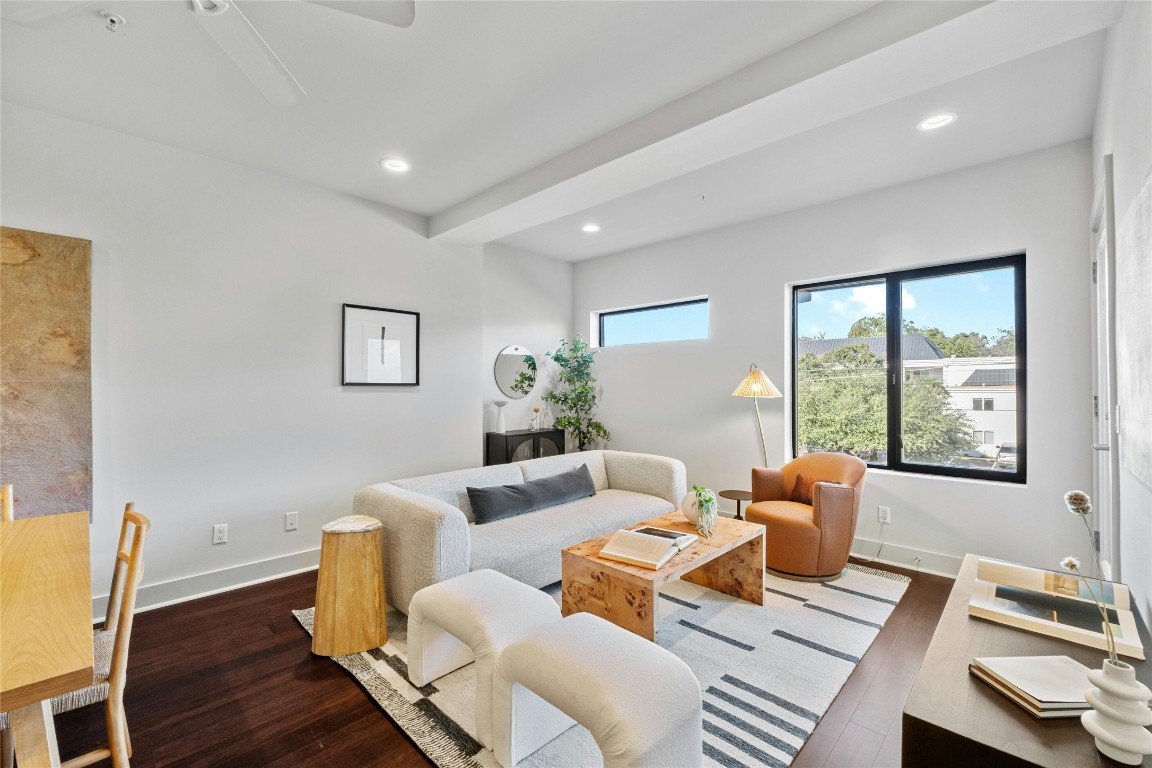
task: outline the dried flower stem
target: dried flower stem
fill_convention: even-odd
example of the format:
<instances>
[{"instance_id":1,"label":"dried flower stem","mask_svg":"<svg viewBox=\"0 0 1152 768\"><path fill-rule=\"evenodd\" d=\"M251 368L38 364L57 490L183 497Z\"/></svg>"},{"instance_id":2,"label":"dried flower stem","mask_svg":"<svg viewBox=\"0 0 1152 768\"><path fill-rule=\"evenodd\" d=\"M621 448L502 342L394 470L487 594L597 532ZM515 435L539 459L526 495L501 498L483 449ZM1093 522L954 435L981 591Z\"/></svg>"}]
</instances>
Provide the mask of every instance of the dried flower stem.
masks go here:
<instances>
[{"instance_id":1,"label":"dried flower stem","mask_svg":"<svg viewBox=\"0 0 1152 768\"><path fill-rule=\"evenodd\" d=\"M1090 548L1093 555L1096 571L1096 578L1100 586L1100 597L1098 601L1088 578L1082 573L1076 572L1083 580L1094 602L1101 613L1104 624L1108 647L1109 659L1114 663L1118 662L1111 622L1108 617L1105 599L1105 590L1099 556L1095 546L1094 532L1088 522L1086 515L1078 515L1083 521L1089 534Z\"/></svg>"}]
</instances>

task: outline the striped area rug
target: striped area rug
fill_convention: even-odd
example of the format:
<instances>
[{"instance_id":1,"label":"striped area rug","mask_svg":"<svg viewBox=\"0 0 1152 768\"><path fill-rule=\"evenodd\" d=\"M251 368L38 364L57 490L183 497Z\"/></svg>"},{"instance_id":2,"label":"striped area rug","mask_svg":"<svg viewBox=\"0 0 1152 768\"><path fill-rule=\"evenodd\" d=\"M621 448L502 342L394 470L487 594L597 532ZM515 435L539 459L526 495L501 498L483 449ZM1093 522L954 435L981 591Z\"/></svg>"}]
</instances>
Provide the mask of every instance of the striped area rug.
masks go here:
<instances>
[{"instance_id":1,"label":"striped area rug","mask_svg":"<svg viewBox=\"0 0 1152 768\"><path fill-rule=\"evenodd\" d=\"M789 766L907 589L908 577L850 564L839 581L821 584L788 581L766 576L765 605L759 607L687 582L673 582L663 591L658 642L690 665L703 689L705 763L726 768ZM406 678L406 618L394 610L389 615L389 642L380 649L333 659L347 669L436 765L446 768L497 768L495 757L475 740L473 708L474 676L470 665L417 690ZM518 765L534 768L602 765L600 754L589 732L577 725ZM312 629L312 608L293 613L309 633Z\"/></svg>"}]
</instances>

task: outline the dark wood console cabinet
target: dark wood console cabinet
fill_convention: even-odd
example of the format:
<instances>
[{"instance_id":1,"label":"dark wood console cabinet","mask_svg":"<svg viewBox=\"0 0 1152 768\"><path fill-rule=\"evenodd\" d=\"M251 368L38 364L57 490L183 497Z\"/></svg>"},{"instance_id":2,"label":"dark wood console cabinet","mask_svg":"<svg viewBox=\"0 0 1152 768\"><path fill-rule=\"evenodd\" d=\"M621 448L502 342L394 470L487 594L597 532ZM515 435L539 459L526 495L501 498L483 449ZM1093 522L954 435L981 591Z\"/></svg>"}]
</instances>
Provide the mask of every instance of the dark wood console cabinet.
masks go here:
<instances>
[{"instance_id":1,"label":"dark wood console cabinet","mask_svg":"<svg viewBox=\"0 0 1152 768\"><path fill-rule=\"evenodd\" d=\"M902 764L904 768L951 768L1044 766L1054 768L1119 766L1096 750L1093 739L1077 719L1036 719L1018 705L969 673L968 664L974 656L1068 655L1092 669L1100 667L1107 652L1043 635L970 617L967 608L976 577L977 555L966 557L902 713ZM1152 663L1122 656L1137 669L1137 679L1152 685ZM1138 611L1134 611L1145 652L1152 650L1152 639ZM1145 756L1142 766L1152 766L1152 756Z\"/></svg>"},{"instance_id":2,"label":"dark wood console cabinet","mask_svg":"<svg viewBox=\"0 0 1152 768\"><path fill-rule=\"evenodd\" d=\"M485 465L503 464L565 453L565 434L563 430L562 429L516 430L501 433L487 432L485 438Z\"/></svg>"}]
</instances>

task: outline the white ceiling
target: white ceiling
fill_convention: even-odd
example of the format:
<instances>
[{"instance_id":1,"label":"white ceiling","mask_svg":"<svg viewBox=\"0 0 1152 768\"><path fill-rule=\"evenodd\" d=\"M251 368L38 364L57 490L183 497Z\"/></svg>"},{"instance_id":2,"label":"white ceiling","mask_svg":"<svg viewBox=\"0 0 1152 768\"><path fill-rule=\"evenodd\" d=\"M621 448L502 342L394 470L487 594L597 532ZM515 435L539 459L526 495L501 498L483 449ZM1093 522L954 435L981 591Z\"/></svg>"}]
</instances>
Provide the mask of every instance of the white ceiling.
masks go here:
<instances>
[{"instance_id":1,"label":"white ceiling","mask_svg":"<svg viewBox=\"0 0 1152 768\"><path fill-rule=\"evenodd\" d=\"M1118 20L1122 2L1080 2L564 2L418 1L414 25L399 29L305 3L241 1L240 7L309 94L286 109L269 105L207 36L180 0L108 1L39 28L0 23L0 97L8 101L305 181L428 216L430 235L458 243L498 242L575 261L1085 137L1090 133L1099 79L1103 29ZM944 109L960 113L957 124L934 134L918 134L912 127L925 114ZM385 156L402 156L414 164L407 176L387 174L377 164ZM129 23L118 33L104 31L98 10L119 12ZM594 217L604 229L593 237L579 231L579 225Z\"/></svg>"},{"instance_id":2,"label":"white ceiling","mask_svg":"<svg viewBox=\"0 0 1152 768\"><path fill-rule=\"evenodd\" d=\"M1091 134L1101 70L1104 32L1097 33L852 116L501 239L502 244L563 259L577 261L785 211L793 210L1082 138ZM957 112L959 119L951 126L927 133L915 126L924 117L945 111ZM603 227L595 236L580 231L587 221Z\"/></svg>"}]
</instances>

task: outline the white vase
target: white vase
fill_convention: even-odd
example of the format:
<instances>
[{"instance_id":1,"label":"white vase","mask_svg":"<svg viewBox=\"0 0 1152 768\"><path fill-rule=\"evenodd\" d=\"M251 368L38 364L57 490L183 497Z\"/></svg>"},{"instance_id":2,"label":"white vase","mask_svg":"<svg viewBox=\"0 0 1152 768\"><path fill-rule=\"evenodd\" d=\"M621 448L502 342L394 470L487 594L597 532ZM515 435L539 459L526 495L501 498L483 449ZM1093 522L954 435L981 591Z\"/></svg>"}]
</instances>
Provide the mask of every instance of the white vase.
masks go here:
<instances>
[{"instance_id":1,"label":"white vase","mask_svg":"<svg viewBox=\"0 0 1152 768\"><path fill-rule=\"evenodd\" d=\"M1135 670L1129 663L1105 659L1102 670L1090 670L1087 676L1090 683L1095 686L1085 696L1093 710L1082 714L1081 719L1083 725L1095 739L1096 748L1105 755L1123 764L1139 766L1145 754L1152 754L1152 733L1145 728L1152 724L1152 712L1147 703L1152 696L1150 689L1135 678Z\"/></svg>"},{"instance_id":2,"label":"white vase","mask_svg":"<svg viewBox=\"0 0 1152 768\"><path fill-rule=\"evenodd\" d=\"M706 537L710 536L718 517L718 505L714 503L701 510L695 492L689 492L683 499L680 506L680 511L688 521L694 524L699 532Z\"/></svg>"},{"instance_id":3,"label":"white vase","mask_svg":"<svg viewBox=\"0 0 1152 768\"><path fill-rule=\"evenodd\" d=\"M493 401L493 403L496 407L496 417L493 431L497 433L502 433L506 432L506 424L504 412L504 408L508 403L508 401Z\"/></svg>"},{"instance_id":4,"label":"white vase","mask_svg":"<svg viewBox=\"0 0 1152 768\"><path fill-rule=\"evenodd\" d=\"M699 518L699 511L696 504L696 497L694 492L689 492L682 500L680 507L680 511L689 522L695 525Z\"/></svg>"}]
</instances>

